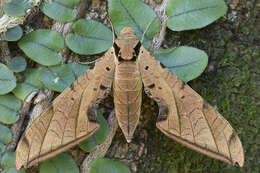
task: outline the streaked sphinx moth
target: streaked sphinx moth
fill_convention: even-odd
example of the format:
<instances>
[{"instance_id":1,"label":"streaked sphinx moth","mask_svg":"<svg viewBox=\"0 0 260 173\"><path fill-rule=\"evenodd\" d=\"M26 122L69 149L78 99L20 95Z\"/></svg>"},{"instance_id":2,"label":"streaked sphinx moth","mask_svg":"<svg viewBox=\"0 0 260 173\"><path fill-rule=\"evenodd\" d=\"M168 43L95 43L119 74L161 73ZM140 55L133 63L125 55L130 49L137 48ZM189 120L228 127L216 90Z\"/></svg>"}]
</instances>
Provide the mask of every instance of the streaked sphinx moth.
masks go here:
<instances>
[{"instance_id":1,"label":"streaked sphinx moth","mask_svg":"<svg viewBox=\"0 0 260 173\"><path fill-rule=\"evenodd\" d=\"M244 162L244 155L242 145L236 133L229 123L211 106L203 100L201 96L180 80L168 69L163 67L141 44L130 27L125 27L120 33L119 37L115 41L114 46L107 51L100 61L96 63L93 69L87 71L82 75L69 87L62 92L53 102L26 130L20 140L16 152L16 167L19 169L23 167L27 168L56 155L70 148L91 136L99 127L96 117L96 110L100 100L107 96L113 86L115 113L120 127L127 141L131 142L132 137L138 123L141 110L142 92L143 86L147 95L151 98L156 101L159 107L159 113L156 125L164 134L178 142L194 150L213 158L235 165L243 166Z\"/></svg>"}]
</instances>

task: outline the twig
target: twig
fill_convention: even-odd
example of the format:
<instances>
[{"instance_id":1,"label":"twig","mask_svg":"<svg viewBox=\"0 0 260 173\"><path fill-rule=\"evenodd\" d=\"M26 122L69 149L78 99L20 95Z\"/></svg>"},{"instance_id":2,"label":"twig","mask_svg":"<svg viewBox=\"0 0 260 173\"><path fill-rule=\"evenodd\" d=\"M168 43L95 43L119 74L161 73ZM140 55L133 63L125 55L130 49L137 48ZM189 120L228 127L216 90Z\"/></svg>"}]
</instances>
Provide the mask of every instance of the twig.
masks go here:
<instances>
[{"instance_id":1,"label":"twig","mask_svg":"<svg viewBox=\"0 0 260 173\"><path fill-rule=\"evenodd\" d=\"M1 58L3 63L7 64L11 59L11 56L7 41L5 41L1 40L0 43Z\"/></svg>"},{"instance_id":2,"label":"twig","mask_svg":"<svg viewBox=\"0 0 260 173\"><path fill-rule=\"evenodd\" d=\"M15 149L22 133L23 132L23 128L22 128L26 115L28 115L29 111L32 101L32 100L38 92L36 91L34 92L33 92L28 96L24 102L20 111L19 112L19 119L16 123L12 125L11 129L12 135L12 142L7 145L5 152L8 152L15 151Z\"/></svg>"},{"instance_id":3,"label":"twig","mask_svg":"<svg viewBox=\"0 0 260 173\"><path fill-rule=\"evenodd\" d=\"M163 1L160 6L155 8L155 10L160 21L160 30L156 37L154 37L152 46L152 50L156 50L156 49L160 48L161 45L164 39L166 32L167 22L168 18L166 14L166 8L168 1L169 0L163 0Z\"/></svg>"},{"instance_id":4,"label":"twig","mask_svg":"<svg viewBox=\"0 0 260 173\"><path fill-rule=\"evenodd\" d=\"M104 157L110 146L112 142L113 138L115 135L116 131L118 127L118 125L117 120L116 120L114 111L112 111L109 116L108 121L109 126L110 130L109 134L106 139L103 143L97 146L96 150L95 150L88 155L83 162L81 166L81 173L89 173L89 164L95 159L99 157Z\"/></svg>"}]
</instances>

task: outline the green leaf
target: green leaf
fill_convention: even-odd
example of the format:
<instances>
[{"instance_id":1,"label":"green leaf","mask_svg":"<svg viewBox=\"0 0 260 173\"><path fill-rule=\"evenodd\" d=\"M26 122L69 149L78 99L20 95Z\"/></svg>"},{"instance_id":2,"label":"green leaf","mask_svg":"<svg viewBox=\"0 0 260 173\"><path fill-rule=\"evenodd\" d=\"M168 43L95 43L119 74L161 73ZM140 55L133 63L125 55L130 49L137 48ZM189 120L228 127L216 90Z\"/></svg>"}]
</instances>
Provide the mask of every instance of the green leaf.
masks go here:
<instances>
[{"instance_id":1,"label":"green leaf","mask_svg":"<svg viewBox=\"0 0 260 173\"><path fill-rule=\"evenodd\" d=\"M1 154L1 153L5 151L6 145L0 142L0 156Z\"/></svg>"},{"instance_id":2,"label":"green leaf","mask_svg":"<svg viewBox=\"0 0 260 173\"><path fill-rule=\"evenodd\" d=\"M154 36L156 35L159 30L159 21L157 18L156 14L153 10L152 8L151 8L140 0L109 0L109 15L113 24L116 33L118 36L120 32L124 27L128 26L131 27L134 31L137 37L137 38L141 40L142 38L143 33L145 32L144 42L143 43L144 45L148 45L148 41L151 41Z\"/></svg>"},{"instance_id":3,"label":"green leaf","mask_svg":"<svg viewBox=\"0 0 260 173\"><path fill-rule=\"evenodd\" d=\"M74 75L67 64L62 64L62 65L50 67L43 67L40 69L40 73L39 78L42 83L48 88L55 91L59 92L63 92L62 91L73 83L73 81L75 81L77 77L75 76Z\"/></svg>"},{"instance_id":4,"label":"green leaf","mask_svg":"<svg viewBox=\"0 0 260 173\"><path fill-rule=\"evenodd\" d=\"M131 173L130 169L124 164L120 162L111 160L106 158L98 158L94 160L90 163L90 173Z\"/></svg>"},{"instance_id":5,"label":"green leaf","mask_svg":"<svg viewBox=\"0 0 260 173\"><path fill-rule=\"evenodd\" d=\"M89 69L89 66L80 64L75 62L73 62L68 64L67 64L72 72L77 79L80 75L81 75L87 70Z\"/></svg>"},{"instance_id":6,"label":"green leaf","mask_svg":"<svg viewBox=\"0 0 260 173\"><path fill-rule=\"evenodd\" d=\"M7 65L9 69L13 71L14 72L19 72L24 71L27 65L27 63L25 59L23 59L25 58L21 56L17 56L13 58L12 57L11 61L9 61Z\"/></svg>"},{"instance_id":7,"label":"green leaf","mask_svg":"<svg viewBox=\"0 0 260 173\"><path fill-rule=\"evenodd\" d=\"M40 89L43 89L43 85L39 79L39 74L40 70L37 68L38 69L27 68L25 72L22 73L23 77L24 77L24 81L21 83L17 83L17 87L12 91L15 96L21 100L24 100L31 92L36 91Z\"/></svg>"},{"instance_id":8,"label":"green leaf","mask_svg":"<svg viewBox=\"0 0 260 173\"><path fill-rule=\"evenodd\" d=\"M1 63L0 64L0 95L2 95L8 93L13 90L16 86L16 78L11 70L5 65Z\"/></svg>"},{"instance_id":9,"label":"green leaf","mask_svg":"<svg viewBox=\"0 0 260 173\"><path fill-rule=\"evenodd\" d=\"M112 47L113 41L113 35L112 33L107 27L100 23L96 21L92 20L80 19L73 25L73 29L74 33L68 34L66 38L66 43L71 50L79 54L89 55L91 54L95 54L103 52Z\"/></svg>"},{"instance_id":10,"label":"green leaf","mask_svg":"<svg viewBox=\"0 0 260 173\"><path fill-rule=\"evenodd\" d=\"M48 66L53 65L59 64L62 58L61 54L57 51L61 51L64 47L64 42L63 38L59 32L51 30L40 29L35 31L34 31L26 35L18 42L18 46L23 50L28 57L40 64Z\"/></svg>"},{"instance_id":11,"label":"green leaf","mask_svg":"<svg viewBox=\"0 0 260 173\"><path fill-rule=\"evenodd\" d=\"M4 95L0 96L0 122L7 124L12 124L16 122L19 118L17 114L20 109L22 105L21 101L17 99L14 95L10 94L6 94L8 95Z\"/></svg>"},{"instance_id":12,"label":"green leaf","mask_svg":"<svg viewBox=\"0 0 260 173\"><path fill-rule=\"evenodd\" d=\"M3 157L1 161L1 167L5 169L8 168L15 167L14 161L15 159L15 152L6 152Z\"/></svg>"},{"instance_id":13,"label":"green leaf","mask_svg":"<svg viewBox=\"0 0 260 173\"><path fill-rule=\"evenodd\" d=\"M208 58L207 54L203 51L199 49L191 47L182 46L177 48L169 49L158 51L155 54L156 58L159 60L176 75L182 80L182 81L187 82L197 77L203 72L206 67L208 62Z\"/></svg>"},{"instance_id":14,"label":"green leaf","mask_svg":"<svg viewBox=\"0 0 260 173\"><path fill-rule=\"evenodd\" d=\"M80 148L85 151L88 152L94 151L95 150L97 145L103 143L108 135L110 130L107 122L100 111L97 111L97 118L100 125L100 128L89 138L79 144Z\"/></svg>"},{"instance_id":15,"label":"green leaf","mask_svg":"<svg viewBox=\"0 0 260 173\"><path fill-rule=\"evenodd\" d=\"M166 12L168 16L168 26L171 30L175 31L179 31L195 29L204 27L213 22L225 14L227 9L226 5L224 1L225 0L169 0L167 7Z\"/></svg>"},{"instance_id":16,"label":"green leaf","mask_svg":"<svg viewBox=\"0 0 260 173\"><path fill-rule=\"evenodd\" d=\"M27 9L31 8L32 6L29 0L11 0L11 1L5 4L3 9L6 14L10 16L24 16Z\"/></svg>"},{"instance_id":17,"label":"green leaf","mask_svg":"<svg viewBox=\"0 0 260 173\"><path fill-rule=\"evenodd\" d=\"M68 22L73 21L76 17L76 12L74 9L74 8L77 4L78 6L79 0L48 0L50 1L45 1L41 4L40 8L43 13L53 19L60 22Z\"/></svg>"},{"instance_id":18,"label":"green leaf","mask_svg":"<svg viewBox=\"0 0 260 173\"><path fill-rule=\"evenodd\" d=\"M4 40L11 41L15 41L19 40L22 36L23 35L23 31L21 27L19 25L15 27L7 30L3 35L2 33L2 39Z\"/></svg>"},{"instance_id":19,"label":"green leaf","mask_svg":"<svg viewBox=\"0 0 260 173\"><path fill-rule=\"evenodd\" d=\"M53 158L49 159L43 163L40 167L40 173L79 173L79 169L71 156L65 153L61 153Z\"/></svg>"},{"instance_id":20,"label":"green leaf","mask_svg":"<svg viewBox=\"0 0 260 173\"><path fill-rule=\"evenodd\" d=\"M17 168L13 167L11 168L6 169L1 173L25 173L25 170L23 169L19 170L19 171L15 169Z\"/></svg>"},{"instance_id":21,"label":"green leaf","mask_svg":"<svg viewBox=\"0 0 260 173\"><path fill-rule=\"evenodd\" d=\"M7 144L11 142L12 140L12 134L9 128L0 124L0 133L1 131L0 136L0 142L4 144Z\"/></svg>"}]
</instances>

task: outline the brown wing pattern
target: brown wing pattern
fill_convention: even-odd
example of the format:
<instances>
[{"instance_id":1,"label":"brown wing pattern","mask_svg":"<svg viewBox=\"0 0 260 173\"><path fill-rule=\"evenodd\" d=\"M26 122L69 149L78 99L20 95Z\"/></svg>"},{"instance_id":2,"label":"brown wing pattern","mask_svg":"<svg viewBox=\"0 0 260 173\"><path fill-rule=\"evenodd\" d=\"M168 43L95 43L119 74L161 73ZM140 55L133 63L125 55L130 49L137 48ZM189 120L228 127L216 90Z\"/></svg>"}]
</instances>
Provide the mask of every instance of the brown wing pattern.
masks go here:
<instances>
[{"instance_id":1,"label":"brown wing pattern","mask_svg":"<svg viewBox=\"0 0 260 173\"><path fill-rule=\"evenodd\" d=\"M186 146L201 153L216 159L232 164L237 164L242 167L244 163L244 155L242 145L236 133L229 123L223 117L201 98L202 97L180 80L168 69L164 68L160 65L160 62L150 55L148 51L141 47L138 59L140 66L140 70L146 94L157 102L159 106L159 114L157 123L157 127L165 134L169 137Z\"/></svg>"},{"instance_id":2,"label":"brown wing pattern","mask_svg":"<svg viewBox=\"0 0 260 173\"><path fill-rule=\"evenodd\" d=\"M70 148L89 137L100 127L96 119L95 111L99 101L109 93L114 76L114 71L115 67L114 60L114 48L111 48L100 61L96 63L94 69L89 70L82 75L69 87L62 92L53 102L26 130L18 144L16 152L16 167L19 169L24 166L26 168L36 164Z\"/></svg>"}]
</instances>

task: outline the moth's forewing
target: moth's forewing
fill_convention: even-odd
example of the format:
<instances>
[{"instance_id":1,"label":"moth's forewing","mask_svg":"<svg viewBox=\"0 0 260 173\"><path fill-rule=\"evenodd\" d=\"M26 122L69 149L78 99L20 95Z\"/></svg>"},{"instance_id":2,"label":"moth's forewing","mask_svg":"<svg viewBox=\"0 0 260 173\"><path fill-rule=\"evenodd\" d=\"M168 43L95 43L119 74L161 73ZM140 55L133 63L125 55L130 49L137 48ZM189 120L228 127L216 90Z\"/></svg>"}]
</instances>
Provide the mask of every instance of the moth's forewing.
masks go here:
<instances>
[{"instance_id":1,"label":"moth's forewing","mask_svg":"<svg viewBox=\"0 0 260 173\"><path fill-rule=\"evenodd\" d=\"M190 148L213 158L235 165L243 166L244 162L244 157L243 148L238 136L227 120L226 120L216 111L203 100L202 97L187 85L180 80L168 69L161 66L159 61L152 57L144 47L141 47L138 59L142 78L145 90L148 95L158 103L159 107L159 114L157 126L165 135Z\"/></svg>"},{"instance_id":2,"label":"moth's forewing","mask_svg":"<svg viewBox=\"0 0 260 173\"><path fill-rule=\"evenodd\" d=\"M99 126L96 118L95 111L99 101L105 97L109 92L114 78L115 60L115 55L114 48L111 48L101 59L92 70L89 70L79 77L71 86L64 90L42 114L27 128L20 140L16 152L16 166L18 170L22 167L27 168L56 155L70 148L89 137L97 130Z\"/></svg>"}]
</instances>

